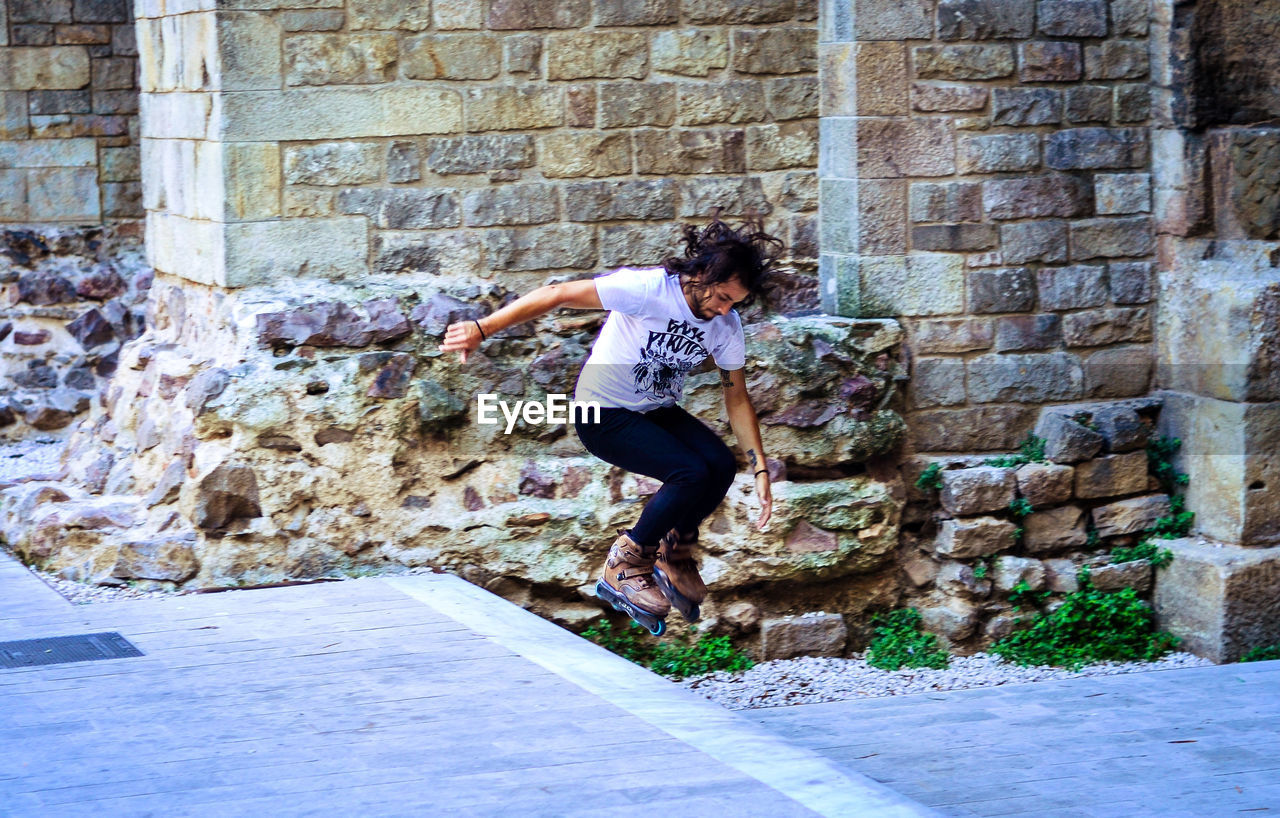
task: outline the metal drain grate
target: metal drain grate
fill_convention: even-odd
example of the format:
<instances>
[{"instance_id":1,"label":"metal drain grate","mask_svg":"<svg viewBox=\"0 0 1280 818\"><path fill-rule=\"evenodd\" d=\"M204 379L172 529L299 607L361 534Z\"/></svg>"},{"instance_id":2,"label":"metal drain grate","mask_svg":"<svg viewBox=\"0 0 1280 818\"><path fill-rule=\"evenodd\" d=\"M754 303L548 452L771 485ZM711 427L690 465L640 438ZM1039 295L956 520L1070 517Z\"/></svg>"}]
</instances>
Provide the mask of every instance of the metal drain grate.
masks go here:
<instances>
[{"instance_id":1,"label":"metal drain grate","mask_svg":"<svg viewBox=\"0 0 1280 818\"><path fill-rule=\"evenodd\" d=\"M119 658L139 657L145 655L117 632L102 633L5 642L0 642L0 668L14 668Z\"/></svg>"}]
</instances>

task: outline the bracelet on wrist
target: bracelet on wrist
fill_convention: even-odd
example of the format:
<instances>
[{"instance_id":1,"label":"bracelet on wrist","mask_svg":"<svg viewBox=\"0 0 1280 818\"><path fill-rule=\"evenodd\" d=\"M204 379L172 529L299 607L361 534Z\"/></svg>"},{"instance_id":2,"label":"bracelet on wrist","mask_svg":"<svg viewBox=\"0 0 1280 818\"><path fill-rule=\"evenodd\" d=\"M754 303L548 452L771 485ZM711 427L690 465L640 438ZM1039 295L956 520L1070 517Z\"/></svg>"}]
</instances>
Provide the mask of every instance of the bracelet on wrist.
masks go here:
<instances>
[{"instance_id":1,"label":"bracelet on wrist","mask_svg":"<svg viewBox=\"0 0 1280 818\"><path fill-rule=\"evenodd\" d=\"M487 340L487 336L484 331L482 327L477 319L473 319L473 322L476 326L482 337L482 341Z\"/></svg>"},{"instance_id":2,"label":"bracelet on wrist","mask_svg":"<svg viewBox=\"0 0 1280 818\"><path fill-rule=\"evenodd\" d=\"M769 470L765 469L761 469L757 471L756 471L753 476L757 476L763 473L767 474Z\"/></svg>"}]
</instances>

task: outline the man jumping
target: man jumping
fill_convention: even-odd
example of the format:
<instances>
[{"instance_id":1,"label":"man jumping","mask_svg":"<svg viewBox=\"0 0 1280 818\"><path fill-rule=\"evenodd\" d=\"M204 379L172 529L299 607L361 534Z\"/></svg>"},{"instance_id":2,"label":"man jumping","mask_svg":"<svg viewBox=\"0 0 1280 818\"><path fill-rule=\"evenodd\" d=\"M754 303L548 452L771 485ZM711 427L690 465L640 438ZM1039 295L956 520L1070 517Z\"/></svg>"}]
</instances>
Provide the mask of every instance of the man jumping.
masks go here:
<instances>
[{"instance_id":1,"label":"man jumping","mask_svg":"<svg viewBox=\"0 0 1280 818\"><path fill-rule=\"evenodd\" d=\"M771 514L771 488L756 414L746 390L744 334L736 309L751 305L759 295L783 248L754 218L735 230L716 217L704 228L684 227L684 255L670 257L658 268L623 268L597 278L542 286L484 318L449 325L440 350L460 352L462 362L489 337L507 327L530 321L556 308L606 309L610 312L577 381L575 400L597 402L601 407L598 423L578 418L574 424L582 444L597 457L624 470L654 478L662 483L631 530L620 531L610 549L595 593L659 636L672 605L689 621L697 621L706 589L692 554L700 524L721 504L738 469L733 453L711 429L679 406L686 374L712 355L719 370L729 423L753 471L761 510L757 525L763 530Z\"/></svg>"}]
</instances>

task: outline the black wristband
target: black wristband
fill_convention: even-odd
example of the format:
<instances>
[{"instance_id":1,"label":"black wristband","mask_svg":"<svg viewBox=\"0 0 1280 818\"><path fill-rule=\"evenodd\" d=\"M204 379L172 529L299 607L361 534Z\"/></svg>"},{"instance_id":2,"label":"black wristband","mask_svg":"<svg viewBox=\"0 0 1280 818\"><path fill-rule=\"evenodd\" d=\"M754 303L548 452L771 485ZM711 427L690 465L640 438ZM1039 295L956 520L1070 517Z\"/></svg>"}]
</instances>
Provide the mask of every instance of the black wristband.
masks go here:
<instances>
[{"instance_id":1,"label":"black wristband","mask_svg":"<svg viewBox=\"0 0 1280 818\"><path fill-rule=\"evenodd\" d=\"M762 473L766 473L767 475L768 470L766 469L762 469L757 471L756 471L753 476L757 476Z\"/></svg>"},{"instance_id":2,"label":"black wristband","mask_svg":"<svg viewBox=\"0 0 1280 818\"><path fill-rule=\"evenodd\" d=\"M473 322L476 326L482 337L482 342L488 339L482 327L477 319L473 319Z\"/></svg>"}]
</instances>

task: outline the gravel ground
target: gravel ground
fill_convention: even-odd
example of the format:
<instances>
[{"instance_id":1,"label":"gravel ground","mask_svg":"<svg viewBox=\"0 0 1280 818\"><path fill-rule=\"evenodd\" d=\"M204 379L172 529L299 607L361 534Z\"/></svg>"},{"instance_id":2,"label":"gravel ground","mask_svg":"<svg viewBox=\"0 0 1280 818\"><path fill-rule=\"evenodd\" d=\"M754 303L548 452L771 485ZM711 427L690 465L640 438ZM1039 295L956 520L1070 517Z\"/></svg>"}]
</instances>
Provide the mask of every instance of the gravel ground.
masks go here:
<instances>
[{"instance_id":1,"label":"gravel ground","mask_svg":"<svg viewBox=\"0 0 1280 818\"><path fill-rule=\"evenodd\" d=\"M143 590L126 586L115 587L91 585L59 578L51 574L32 569L34 573L55 589L62 596L77 605L130 600L166 598L181 595L177 592L158 590Z\"/></svg>"},{"instance_id":2,"label":"gravel ground","mask_svg":"<svg viewBox=\"0 0 1280 818\"><path fill-rule=\"evenodd\" d=\"M24 477L35 474L44 474L57 472L60 467L59 457L63 448L64 441L51 438L37 438L14 442L0 442L0 479Z\"/></svg>"},{"instance_id":3,"label":"gravel ground","mask_svg":"<svg viewBox=\"0 0 1280 818\"><path fill-rule=\"evenodd\" d=\"M62 596L74 604L79 605L148 599L163 599L177 597L197 592L138 588L125 585L117 586L108 586L96 585L63 579L56 575L28 567L30 570L48 584ZM431 568L414 568L400 572L407 575L433 573ZM344 581L365 578L363 577L344 577L340 578L328 578L319 581ZM251 588L232 588L218 591L220 593L232 593ZM386 572L385 576L395 575L394 572ZM310 584L305 581L295 584Z\"/></svg>"},{"instance_id":4,"label":"gravel ground","mask_svg":"<svg viewBox=\"0 0 1280 818\"><path fill-rule=\"evenodd\" d=\"M994 655L979 653L967 657L953 656L948 669L905 669L892 672L870 667L861 653L850 659L810 657L761 663L746 671L717 673L686 679L681 685L729 709L748 709L973 688L1084 677L1213 665L1211 661L1186 653L1172 653L1155 662L1106 662L1086 667L1077 672L1047 666L1023 667L1011 664Z\"/></svg>"}]
</instances>

